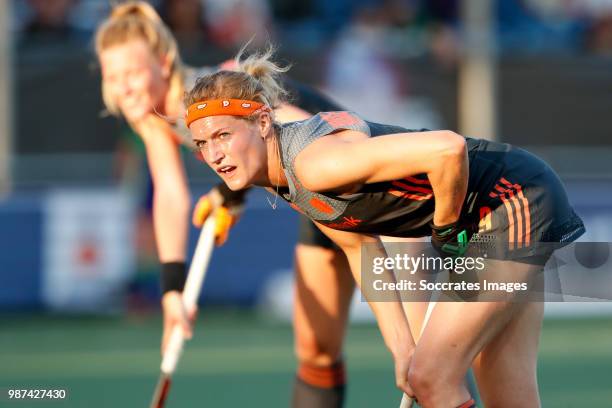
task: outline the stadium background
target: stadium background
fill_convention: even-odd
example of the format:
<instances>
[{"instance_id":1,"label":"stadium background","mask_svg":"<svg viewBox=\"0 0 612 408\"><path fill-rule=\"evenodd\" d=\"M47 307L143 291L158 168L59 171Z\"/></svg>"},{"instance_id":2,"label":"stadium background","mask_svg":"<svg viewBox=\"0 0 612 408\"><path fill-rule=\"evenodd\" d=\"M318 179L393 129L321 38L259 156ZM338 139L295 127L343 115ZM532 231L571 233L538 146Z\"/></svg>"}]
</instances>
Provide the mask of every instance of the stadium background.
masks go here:
<instances>
[{"instance_id":1,"label":"stadium background","mask_svg":"<svg viewBox=\"0 0 612 408\"><path fill-rule=\"evenodd\" d=\"M6 403L4 389L38 387L67 388L70 399L55 406L136 406L146 404L154 385L159 360L158 269L146 202L150 191L141 144L124 123L102 113L98 68L92 50L92 30L109 9L107 0L8 0L1 2L2 28L0 78L0 341L0 407ZM584 241L612 242L612 142L609 110L612 103L612 1L503 0L492 3L487 37L475 47L466 38L465 3L451 0L323 1L267 0L162 0L154 2L178 36L186 63L213 65L229 58L256 32L255 45L271 40L278 45L281 60L292 64L291 76L324 89L337 100L371 119L413 127L467 129L460 107L473 104L475 110L493 107L494 119L490 134L467 134L497 138L530 149L548 160L566 182L570 198L589 229ZM297 236L296 215L286 206L271 210L263 192L251 192L245 214L226 245L215 252L203 295L199 329L179 368L171 402L179 406L286 406L294 367L289 319L292 251ZM574 304L548 306L539 363L544 407L612 407L612 323L610 304ZM400 399L393 388L391 361L364 305L355 301L353 325L347 343L350 376L349 407L393 406ZM484 94L466 94L463 75L469 58L482 58L492 79ZM185 151L185 158L194 198L215 184L215 176ZM488 1L473 2L482 9Z\"/></svg>"}]
</instances>

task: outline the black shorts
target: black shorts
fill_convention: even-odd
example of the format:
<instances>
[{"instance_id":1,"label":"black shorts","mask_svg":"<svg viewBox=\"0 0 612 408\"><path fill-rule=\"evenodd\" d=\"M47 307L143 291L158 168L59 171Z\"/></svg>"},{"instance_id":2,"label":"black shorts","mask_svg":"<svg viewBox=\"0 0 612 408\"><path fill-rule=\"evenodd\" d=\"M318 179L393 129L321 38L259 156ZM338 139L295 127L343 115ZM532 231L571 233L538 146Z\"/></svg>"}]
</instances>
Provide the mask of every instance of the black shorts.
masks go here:
<instances>
[{"instance_id":1,"label":"black shorts","mask_svg":"<svg viewBox=\"0 0 612 408\"><path fill-rule=\"evenodd\" d=\"M555 249L574 241L585 232L583 222L570 205L563 185L556 173L541 159L521 149L512 148L504 157L500 166L503 170L489 190L475 199L473 207L465 209L473 221L478 232L472 237L470 246L494 259L505 259L543 265ZM466 207L471 201L467 199Z\"/></svg>"},{"instance_id":2,"label":"black shorts","mask_svg":"<svg viewBox=\"0 0 612 408\"><path fill-rule=\"evenodd\" d=\"M299 216L299 222L298 243L305 245L322 247L327 249L340 250L338 246L322 232L315 225L308 217L300 213Z\"/></svg>"}]
</instances>

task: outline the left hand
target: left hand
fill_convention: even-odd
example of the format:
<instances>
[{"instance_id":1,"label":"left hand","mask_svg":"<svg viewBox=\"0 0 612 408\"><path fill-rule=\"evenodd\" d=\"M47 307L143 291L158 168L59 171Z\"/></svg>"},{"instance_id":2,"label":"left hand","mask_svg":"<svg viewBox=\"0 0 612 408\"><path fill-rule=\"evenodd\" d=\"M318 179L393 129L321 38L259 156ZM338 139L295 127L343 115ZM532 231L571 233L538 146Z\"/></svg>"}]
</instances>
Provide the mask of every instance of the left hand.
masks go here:
<instances>
[{"instance_id":1,"label":"left hand","mask_svg":"<svg viewBox=\"0 0 612 408\"><path fill-rule=\"evenodd\" d=\"M197 306L190 310L186 310L182 298L182 294L177 291L170 291L162 296L163 324L163 329L161 349L163 356L171 336L172 331L176 325L182 329L184 338L188 340L192 338L193 332L193 324L197 315Z\"/></svg>"},{"instance_id":2,"label":"left hand","mask_svg":"<svg viewBox=\"0 0 612 408\"><path fill-rule=\"evenodd\" d=\"M458 219L458 221L440 226L440 225L431 224L432 232L431 242L433 247L443 256L460 257L464 255L467 250L469 242L475 231L473 225L470 223L465 223Z\"/></svg>"},{"instance_id":3,"label":"left hand","mask_svg":"<svg viewBox=\"0 0 612 408\"><path fill-rule=\"evenodd\" d=\"M199 199L192 214L192 224L198 228L201 228L208 217L214 214L216 220L215 231L215 242L217 246L221 246L226 242L230 230L235 224L241 216L244 206L244 192L239 193L235 193L223 186L217 186Z\"/></svg>"}]
</instances>

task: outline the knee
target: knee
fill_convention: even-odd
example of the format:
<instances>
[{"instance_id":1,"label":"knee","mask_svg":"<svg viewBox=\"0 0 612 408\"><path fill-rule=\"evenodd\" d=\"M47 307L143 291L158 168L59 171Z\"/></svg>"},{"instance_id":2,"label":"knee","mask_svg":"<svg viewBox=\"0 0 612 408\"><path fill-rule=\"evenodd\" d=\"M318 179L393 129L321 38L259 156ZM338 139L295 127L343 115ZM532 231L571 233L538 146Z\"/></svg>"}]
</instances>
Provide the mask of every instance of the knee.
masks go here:
<instances>
[{"instance_id":1,"label":"knee","mask_svg":"<svg viewBox=\"0 0 612 408\"><path fill-rule=\"evenodd\" d=\"M421 406L430 407L434 407L443 406L451 401L456 402L457 406L469 398L469 394L464 386L460 376L451 375L450 370L441 369L441 366L432 363L420 364L414 361L408 372L408 382L415 394Z\"/></svg>"},{"instance_id":2,"label":"knee","mask_svg":"<svg viewBox=\"0 0 612 408\"><path fill-rule=\"evenodd\" d=\"M331 366L341 358L341 341L337 341L334 339L319 339L309 336L296 336L295 347L295 353L300 364L305 364L319 366Z\"/></svg>"},{"instance_id":3,"label":"knee","mask_svg":"<svg viewBox=\"0 0 612 408\"><path fill-rule=\"evenodd\" d=\"M428 402L434 397L434 393L438 386L436 377L433 371L425 366L412 364L408 373L408 382L415 394L420 404L425 406L429 406Z\"/></svg>"}]
</instances>

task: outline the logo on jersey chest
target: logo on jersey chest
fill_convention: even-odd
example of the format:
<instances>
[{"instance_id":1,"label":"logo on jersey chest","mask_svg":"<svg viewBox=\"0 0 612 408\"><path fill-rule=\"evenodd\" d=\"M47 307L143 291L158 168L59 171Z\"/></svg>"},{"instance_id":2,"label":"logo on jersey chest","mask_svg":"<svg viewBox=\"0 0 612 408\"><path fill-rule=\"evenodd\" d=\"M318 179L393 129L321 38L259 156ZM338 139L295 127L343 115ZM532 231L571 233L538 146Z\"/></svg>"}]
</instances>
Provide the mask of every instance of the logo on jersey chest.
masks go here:
<instances>
[{"instance_id":1,"label":"logo on jersey chest","mask_svg":"<svg viewBox=\"0 0 612 408\"><path fill-rule=\"evenodd\" d=\"M328 227L334 229L339 229L343 230L352 229L358 226L364 221L351 216L344 216L341 221L331 222L323 222Z\"/></svg>"}]
</instances>

